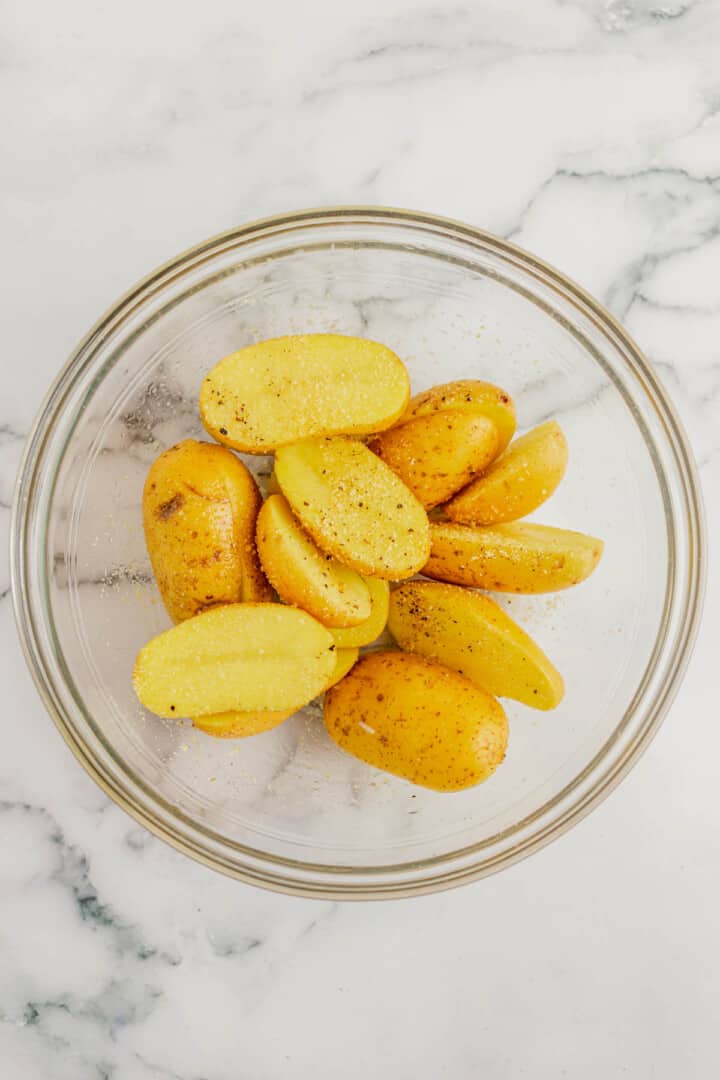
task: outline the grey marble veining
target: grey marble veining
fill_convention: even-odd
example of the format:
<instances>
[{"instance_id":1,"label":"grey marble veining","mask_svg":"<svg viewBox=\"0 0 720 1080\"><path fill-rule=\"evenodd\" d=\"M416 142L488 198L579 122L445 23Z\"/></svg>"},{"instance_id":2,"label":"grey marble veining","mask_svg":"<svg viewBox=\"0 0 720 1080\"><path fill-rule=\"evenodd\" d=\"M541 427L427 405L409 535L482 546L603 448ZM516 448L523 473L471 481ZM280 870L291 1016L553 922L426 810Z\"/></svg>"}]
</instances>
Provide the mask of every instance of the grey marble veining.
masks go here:
<instances>
[{"instance_id":1,"label":"grey marble veining","mask_svg":"<svg viewBox=\"0 0 720 1080\"><path fill-rule=\"evenodd\" d=\"M557 844L503 875L453 893L386 905L340 905L283 898L241 886L194 865L154 839L107 800L75 762L50 723L26 672L12 624L6 539L14 479L25 437L48 385L76 342L115 298L148 270L201 238L254 217L290 208L352 201L414 207L464 219L513 239L563 269L611 307L652 359L682 415L701 467L712 548L720 526L720 5L719 0L485 0L466 6L388 1L381 9L294 5L279 13L245 1L190 8L165 0L150 5L8 0L0 29L0 78L3 90L0 238L6 270L0 367L0 825L0 1072L5 1080L351 1080L367 1077L509 1080L714 1078L720 1069L715 1030L719 981L720 819L716 777L720 743L711 679L720 629L720 587L712 566L704 627L689 674L661 733L629 779L598 811ZM146 399L129 414L123 453L136 471L147 461L158 402Z\"/></svg>"}]
</instances>

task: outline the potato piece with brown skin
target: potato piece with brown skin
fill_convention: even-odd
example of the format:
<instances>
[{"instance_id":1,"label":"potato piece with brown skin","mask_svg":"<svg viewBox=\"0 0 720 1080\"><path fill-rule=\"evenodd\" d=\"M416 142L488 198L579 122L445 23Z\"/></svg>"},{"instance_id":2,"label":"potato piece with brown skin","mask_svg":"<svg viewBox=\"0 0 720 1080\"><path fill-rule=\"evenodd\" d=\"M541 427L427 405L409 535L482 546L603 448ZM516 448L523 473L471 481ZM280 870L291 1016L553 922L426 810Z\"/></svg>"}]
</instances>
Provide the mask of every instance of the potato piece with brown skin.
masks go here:
<instances>
[{"instance_id":1,"label":"potato piece with brown skin","mask_svg":"<svg viewBox=\"0 0 720 1080\"><path fill-rule=\"evenodd\" d=\"M545 710L557 707L565 692L562 677L532 638L496 603L488 597L469 589L437 582L413 580L392 591L388 627L400 648L424 656L450 667L495 696L512 698L532 707Z\"/></svg>"},{"instance_id":2,"label":"potato piece with brown skin","mask_svg":"<svg viewBox=\"0 0 720 1080\"><path fill-rule=\"evenodd\" d=\"M278 447L312 437L340 434L368 434L388 428L403 414L409 400L410 384L407 370L397 355L384 345L365 339L334 334L308 334L283 337L252 344L220 360L205 377L200 394L200 412L207 431L220 442L247 453L267 454Z\"/></svg>"},{"instance_id":3,"label":"potato piece with brown skin","mask_svg":"<svg viewBox=\"0 0 720 1080\"><path fill-rule=\"evenodd\" d=\"M496 455L498 443L497 428L488 417L468 411L453 410L420 417L401 424L373 438L368 445L404 482L427 510L444 502L468 483L475 474L486 468Z\"/></svg>"},{"instance_id":4,"label":"potato piece with brown skin","mask_svg":"<svg viewBox=\"0 0 720 1080\"><path fill-rule=\"evenodd\" d=\"M410 577L425 564L430 550L429 523L423 507L397 476L360 441L341 437L307 440L277 449L275 473L283 493L303 526L320 548L360 574L394 580Z\"/></svg>"},{"instance_id":5,"label":"potato piece with brown skin","mask_svg":"<svg viewBox=\"0 0 720 1080\"><path fill-rule=\"evenodd\" d=\"M489 525L514 521L531 513L546 501L557 488L565 472L568 459L567 442L560 426L554 421L547 421L512 442L503 455L492 462L485 472L456 495L444 508L449 519L466 524Z\"/></svg>"},{"instance_id":6,"label":"potato piece with brown skin","mask_svg":"<svg viewBox=\"0 0 720 1080\"><path fill-rule=\"evenodd\" d=\"M138 698L146 708L162 717L200 716L224 712L269 711L295 710L322 692L335 668L335 644L329 631L304 611L279 604L234 604L208 610L156 636L138 653L133 674L133 685Z\"/></svg>"},{"instance_id":7,"label":"potato piece with brown skin","mask_svg":"<svg viewBox=\"0 0 720 1080\"><path fill-rule=\"evenodd\" d=\"M349 627L357 625L369 618L371 610L370 594L362 577L353 570L321 551L295 518L286 499L281 494L274 494L266 500L258 516L256 535L257 548L263 568L272 585L283 600L308 612L328 627Z\"/></svg>"},{"instance_id":8,"label":"potato piece with brown skin","mask_svg":"<svg viewBox=\"0 0 720 1080\"><path fill-rule=\"evenodd\" d=\"M219 738L243 738L271 730L295 714L301 705L295 709L276 711L250 711L246 712L230 711L197 717L193 719L194 727L208 735ZM325 689L329 689L343 678L353 666L358 657L358 648L335 649L335 666Z\"/></svg>"},{"instance_id":9,"label":"potato piece with brown skin","mask_svg":"<svg viewBox=\"0 0 720 1080\"><path fill-rule=\"evenodd\" d=\"M437 580L502 592L537 594L561 590L580 583L591 574L599 562L604 546L601 540L585 534L538 524L518 522L489 527L471 526L438 521L431 523L432 543L431 555L422 572L426 576Z\"/></svg>"},{"instance_id":10,"label":"potato piece with brown skin","mask_svg":"<svg viewBox=\"0 0 720 1080\"><path fill-rule=\"evenodd\" d=\"M342 749L370 765L436 791L451 792L471 787L488 778L504 758L509 731L504 710L494 698L455 671L419 656L401 652L376 652L363 657L343 680L325 696L324 720L329 735Z\"/></svg>"},{"instance_id":11,"label":"potato piece with brown skin","mask_svg":"<svg viewBox=\"0 0 720 1080\"><path fill-rule=\"evenodd\" d=\"M390 589L388 582L382 579L366 577L364 580L369 592L371 604L371 612L368 619L355 627L344 629L335 629L331 631L335 642L340 650L372 644L383 632L387 622L389 609Z\"/></svg>"},{"instance_id":12,"label":"potato piece with brown skin","mask_svg":"<svg viewBox=\"0 0 720 1080\"><path fill-rule=\"evenodd\" d=\"M146 542L156 580L164 603L172 619L177 623L215 605L239 602L263 602L272 598L272 591L260 567L255 546L255 524L261 498L253 477L232 452L214 444L186 440L161 454L150 467L143 491L143 519Z\"/></svg>"},{"instance_id":13,"label":"potato piece with brown skin","mask_svg":"<svg viewBox=\"0 0 720 1080\"><path fill-rule=\"evenodd\" d=\"M498 436L497 454L502 453L514 435L516 424L514 403L510 395L504 390L496 385L478 380L460 380L433 387L413 397L399 423L405 423L412 419L450 410L466 411L485 416L495 424Z\"/></svg>"}]
</instances>

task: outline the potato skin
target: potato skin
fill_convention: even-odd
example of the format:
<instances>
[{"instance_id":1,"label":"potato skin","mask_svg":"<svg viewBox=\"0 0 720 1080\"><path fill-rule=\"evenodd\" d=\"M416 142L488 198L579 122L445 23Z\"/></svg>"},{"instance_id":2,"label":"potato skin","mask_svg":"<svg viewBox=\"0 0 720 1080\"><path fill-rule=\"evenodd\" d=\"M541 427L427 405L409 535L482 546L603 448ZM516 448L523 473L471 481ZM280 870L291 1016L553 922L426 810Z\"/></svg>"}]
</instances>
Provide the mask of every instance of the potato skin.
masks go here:
<instances>
[{"instance_id":1,"label":"potato skin","mask_svg":"<svg viewBox=\"0 0 720 1080\"><path fill-rule=\"evenodd\" d=\"M498 446L497 427L488 417L468 411L454 410L422 416L398 425L372 439L368 445L404 482L426 509L430 509L444 502L467 484L475 474L485 469L496 455Z\"/></svg>"},{"instance_id":2,"label":"potato skin","mask_svg":"<svg viewBox=\"0 0 720 1080\"><path fill-rule=\"evenodd\" d=\"M514 435L516 424L514 403L510 395L504 390L496 385L478 380L459 380L433 387L413 397L400 422L404 423L414 418L452 410L467 411L488 417L496 426L498 438L497 454L502 453Z\"/></svg>"},{"instance_id":3,"label":"potato skin","mask_svg":"<svg viewBox=\"0 0 720 1080\"><path fill-rule=\"evenodd\" d=\"M431 525L432 543L431 555L422 572L426 576L437 580L486 589L492 591L537 594L561 590L580 583L592 573L600 560L604 546L601 540L585 534L538 524L517 522L488 527L462 525L451 522L433 521Z\"/></svg>"},{"instance_id":4,"label":"potato skin","mask_svg":"<svg viewBox=\"0 0 720 1080\"><path fill-rule=\"evenodd\" d=\"M278 447L311 437L339 434L368 434L388 428L403 414L409 400L410 384L406 367L395 353L380 343L360 338L333 334L307 334L282 337L252 344L220 360L205 377L200 391L200 412L207 432L219 442L248 453L267 454Z\"/></svg>"},{"instance_id":5,"label":"potato skin","mask_svg":"<svg viewBox=\"0 0 720 1080\"><path fill-rule=\"evenodd\" d=\"M495 696L512 698L532 707L545 710L557 707L565 692L562 677L532 638L501 608L490 598L472 590L438 582L412 580L393 590L391 597L388 628L401 649L424 656L450 667Z\"/></svg>"},{"instance_id":6,"label":"potato skin","mask_svg":"<svg viewBox=\"0 0 720 1080\"><path fill-rule=\"evenodd\" d=\"M269 711L295 710L323 691L335 667L335 644L329 631L304 611L279 604L233 604L207 610L156 636L138 653L133 674L133 685L139 701L151 711L165 718L194 717L224 712Z\"/></svg>"},{"instance_id":7,"label":"potato skin","mask_svg":"<svg viewBox=\"0 0 720 1080\"><path fill-rule=\"evenodd\" d=\"M187 440L163 452L153 463L146 479L143 495L143 520L146 542L154 574L164 603L173 621L180 622L212 606L243 601L260 602L272 599L272 591L260 567L255 546L255 523L261 500L255 481L244 465L228 450L214 444Z\"/></svg>"},{"instance_id":8,"label":"potato skin","mask_svg":"<svg viewBox=\"0 0 720 1080\"><path fill-rule=\"evenodd\" d=\"M365 577L364 580L369 592L371 604L371 612L368 619L354 627L343 629L335 629L331 631L336 644L340 650L372 644L383 632L387 622L389 609L390 589L388 582L384 579Z\"/></svg>"},{"instance_id":9,"label":"potato skin","mask_svg":"<svg viewBox=\"0 0 720 1080\"><path fill-rule=\"evenodd\" d=\"M442 792L458 791L475 785L488 778L503 759L507 745L508 727L504 710L494 698L454 671L419 656L401 652L376 652L364 656L346 677L326 695L324 715L327 732L340 747L368 764L425 787Z\"/></svg>"},{"instance_id":10,"label":"potato skin","mask_svg":"<svg viewBox=\"0 0 720 1080\"><path fill-rule=\"evenodd\" d=\"M514 521L531 513L546 501L557 488L564 475L568 459L568 446L560 425L553 421L547 421L512 442L503 455L491 463L485 472L456 495L444 508L450 520L466 524L489 525Z\"/></svg>"},{"instance_id":11,"label":"potato skin","mask_svg":"<svg viewBox=\"0 0 720 1080\"><path fill-rule=\"evenodd\" d=\"M397 476L360 441L337 437L307 440L277 449L274 471L283 493L303 526L321 549L362 575L397 580L411 576L425 564L430 550L429 523L423 507Z\"/></svg>"},{"instance_id":12,"label":"potato skin","mask_svg":"<svg viewBox=\"0 0 720 1080\"><path fill-rule=\"evenodd\" d=\"M362 576L321 551L296 519L286 499L281 494L273 494L265 501L258 516L256 534L257 547L263 569L274 588L283 600L308 612L328 627L352 627L369 619L371 609L370 594Z\"/></svg>"},{"instance_id":13,"label":"potato skin","mask_svg":"<svg viewBox=\"0 0 720 1080\"><path fill-rule=\"evenodd\" d=\"M301 705L294 709L275 711L230 711L201 716L193 718L193 726L208 735L218 738L243 738L271 730L295 714ZM335 649L335 666L325 688L326 690L337 683L347 674L357 660L359 652L357 648Z\"/></svg>"}]
</instances>

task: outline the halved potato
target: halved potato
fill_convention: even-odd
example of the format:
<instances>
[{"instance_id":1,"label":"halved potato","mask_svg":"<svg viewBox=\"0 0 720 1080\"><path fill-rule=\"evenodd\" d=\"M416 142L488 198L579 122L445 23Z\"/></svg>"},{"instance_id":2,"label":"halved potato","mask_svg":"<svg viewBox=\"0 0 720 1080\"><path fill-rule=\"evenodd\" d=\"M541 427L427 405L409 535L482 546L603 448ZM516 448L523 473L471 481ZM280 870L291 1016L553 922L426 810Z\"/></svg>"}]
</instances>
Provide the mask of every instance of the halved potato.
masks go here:
<instances>
[{"instance_id":1,"label":"halved potato","mask_svg":"<svg viewBox=\"0 0 720 1080\"><path fill-rule=\"evenodd\" d=\"M276 455L275 472L282 491L299 520L321 549L361 574L395 580L411 576L425 563L430 549L429 526L426 513L415 497L396 475L361 442L347 438L308 439L279 448Z\"/></svg>"},{"instance_id":2,"label":"halved potato","mask_svg":"<svg viewBox=\"0 0 720 1080\"><path fill-rule=\"evenodd\" d=\"M229 711L279 710L297 709L323 690L335 666L335 644L329 631L304 611L278 604L235 604L208 610L158 635L139 651L133 674L135 692L144 707L163 717L200 716Z\"/></svg>"},{"instance_id":3,"label":"halved potato","mask_svg":"<svg viewBox=\"0 0 720 1080\"><path fill-rule=\"evenodd\" d=\"M207 734L219 738L236 738L252 736L274 728L295 714L302 706L298 704L297 708L277 711L230 711L201 716L193 718L193 726ZM358 648L335 649L335 666L325 687L325 691L338 682L346 675L358 658Z\"/></svg>"},{"instance_id":4,"label":"halved potato","mask_svg":"<svg viewBox=\"0 0 720 1080\"><path fill-rule=\"evenodd\" d=\"M391 426L404 411L409 399L410 379L402 361L387 346L368 340L334 334L310 334L282 337L250 345L222 359L208 372L200 391L200 411L205 428L218 441L245 452L266 454L278 447L314 436L340 434L368 434Z\"/></svg>"},{"instance_id":5,"label":"halved potato","mask_svg":"<svg viewBox=\"0 0 720 1080\"><path fill-rule=\"evenodd\" d=\"M401 419L401 424L418 417L451 410L469 411L486 417L493 421L497 429L498 439L497 454L501 453L513 437L516 425L514 404L509 394L500 387L478 380L460 380L433 387L413 397Z\"/></svg>"},{"instance_id":6,"label":"halved potato","mask_svg":"<svg viewBox=\"0 0 720 1080\"><path fill-rule=\"evenodd\" d=\"M177 623L211 606L239 602L262 602L272 599L272 591L260 567L255 546L255 523L261 500L255 481L241 461L230 451L214 444L187 440L163 452L153 463L148 473L143 492L143 519L146 542L155 578L168 613Z\"/></svg>"},{"instance_id":7,"label":"halved potato","mask_svg":"<svg viewBox=\"0 0 720 1080\"><path fill-rule=\"evenodd\" d=\"M586 579L598 565L604 546L601 540L584 534L543 525L517 522L489 527L471 526L437 521L431 523L432 553L422 572L425 576L443 581L498 591L521 593L543 593L565 589Z\"/></svg>"},{"instance_id":8,"label":"halved potato","mask_svg":"<svg viewBox=\"0 0 720 1080\"><path fill-rule=\"evenodd\" d=\"M384 579L365 577L364 580L369 592L371 604L371 612L369 618L362 623L354 627L346 629L335 629L331 631L335 642L341 650L367 645L375 641L384 631L388 619L390 591L389 583Z\"/></svg>"},{"instance_id":9,"label":"halved potato","mask_svg":"<svg viewBox=\"0 0 720 1080\"><path fill-rule=\"evenodd\" d=\"M419 656L401 652L376 652L363 657L346 677L326 695L324 712L325 724L330 736L344 750L370 765L436 791L458 791L484 781L504 759L509 727L503 709L494 698L455 671Z\"/></svg>"},{"instance_id":10,"label":"halved potato","mask_svg":"<svg viewBox=\"0 0 720 1080\"><path fill-rule=\"evenodd\" d=\"M284 601L308 612L328 627L352 627L368 619L371 611L370 593L362 577L353 570L321 551L295 518L286 499L281 494L273 494L266 500L258 516L256 537L258 551L264 571L274 588Z\"/></svg>"},{"instance_id":11,"label":"halved potato","mask_svg":"<svg viewBox=\"0 0 720 1080\"><path fill-rule=\"evenodd\" d=\"M468 411L455 410L427 415L402 423L372 439L368 445L404 482L427 510L444 502L468 483L475 474L486 468L496 455L498 444L497 427L488 417Z\"/></svg>"},{"instance_id":12,"label":"halved potato","mask_svg":"<svg viewBox=\"0 0 720 1080\"><path fill-rule=\"evenodd\" d=\"M562 699L565 690L562 677L532 638L494 601L480 593L456 586L435 582L410 581L395 589L391 595L388 628L400 647L408 652L420 654L452 668L495 696L512 698L538 709L553 709Z\"/></svg>"},{"instance_id":13,"label":"halved potato","mask_svg":"<svg viewBox=\"0 0 720 1080\"><path fill-rule=\"evenodd\" d=\"M514 521L531 513L549 498L558 486L565 472L568 459L567 443L559 423L548 421L531 430L511 443L507 450L488 467L485 472L456 495L445 507L446 514L452 520L467 524L489 525Z\"/></svg>"}]
</instances>

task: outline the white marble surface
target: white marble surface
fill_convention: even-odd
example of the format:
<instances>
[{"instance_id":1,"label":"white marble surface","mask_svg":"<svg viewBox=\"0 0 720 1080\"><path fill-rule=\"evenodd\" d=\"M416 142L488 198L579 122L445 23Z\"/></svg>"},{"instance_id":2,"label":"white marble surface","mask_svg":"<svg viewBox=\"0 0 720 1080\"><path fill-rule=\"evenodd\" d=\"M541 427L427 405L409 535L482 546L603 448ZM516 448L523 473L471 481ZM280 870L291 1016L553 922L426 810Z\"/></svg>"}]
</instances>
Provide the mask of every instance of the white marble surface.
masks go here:
<instances>
[{"instance_id":1,"label":"white marble surface","mask_svg":"<svg viewBox=\"0 0 720 1080\"><path fill-rule=\"evenodd\" d=\"M7 531L13 481L22 443L46 387L78 338L111 301L146 270L206 235L274 210L351 201L407 206L463 218L515 239L573 275L617 312L654 361L681 411L702 469L712 548L720 528L720 8L718 0L486 0L470 5L387 1L379 18L365 5L270 5L224 0L209 4L7 1L0 26L0 76L3 97L0 237L4 269L0 371L0 530ZM717 781L720 734L712 696L720 613L717 573L711 568L705 623L686 682L658 739L622 787L574 832L510 872L452 893L400 903L337 905L278 897L241 886L192 864L138 828L93 786L50 725L25 670L13 629L4 538L0 552L0 1065L3 1080L230 1080L481 1077L488 1080L712 1078L720 1072L716 1025L720 987L720 802Z\"/></svg>"}]
</instances>

